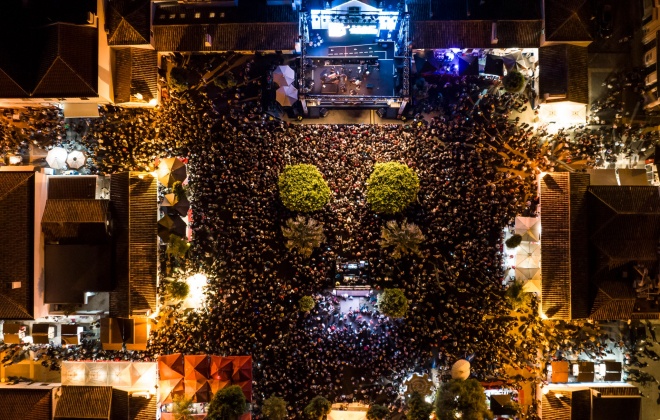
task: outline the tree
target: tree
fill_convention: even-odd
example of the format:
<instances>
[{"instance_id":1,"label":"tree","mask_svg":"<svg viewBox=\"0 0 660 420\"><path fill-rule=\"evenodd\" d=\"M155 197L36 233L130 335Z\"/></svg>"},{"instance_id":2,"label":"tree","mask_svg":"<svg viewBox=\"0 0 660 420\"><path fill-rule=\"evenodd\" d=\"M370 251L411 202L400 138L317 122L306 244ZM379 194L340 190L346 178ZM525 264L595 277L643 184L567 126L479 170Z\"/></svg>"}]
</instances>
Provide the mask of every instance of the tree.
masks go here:
<instances>
[{"instance_id":1,"label":"tree","mask_svg":"<svg viewBox=\"0 0 660 420\"><path fill-rule=\"evenodd\" d=\"M458 418L465 420L493 420L493 413L488 410L484 390L480 383L475 379L459 380L461 379L451 379L450 381L443 383L437 394L436 401L436 415L439 420L455 420Z\"/></svg>"},{"instance_id":2,"label":"tree","mask_svg":"<svg viewBox=\"0 0 660 420\"><path fill-rule=\"evenodd\" d=\"M322 209L330 200L331 191L319 170L316 166L308 164L298 164L296 165L287 165L279 176L278 185L280 192L280 197L285 207L292 211L307 213Z\"/></svg>"},{"instance_id":3,"label":"tree","mask_svg":"<svg viewBox=\"0 0 660 420\"><path fill-rule=\"evenodd\" d=\"M367 420L382 420L389 415L389 411L387 407L380 405L376 404L370 406L366 414Z\"/></svg>"},{"instance_id":4,"label":"tree","mask_svg":"<svg viewBox=\"0 0 660 420\"><path fill-rule=\"evenodd\" d=\"M185 281L181 281L173 280L168 283L167 288L167 293L172 299L177 300L184 300L188 295L190 290L188 285Z\"/></svg>"},{"instance_id":5,"label":"tree","mask_svg":"<svg viewBox=\"0 0 660 420\"><path fill-rule=\"evenodd\" d=\"M173 258L179 265L184 261L188 251L190 248L190 244L184 239L174 234L171 234L168 242L166 251L166 255Z\"/></svg>"},{"instance_id":6,"label":"tree","mask_svg":"<svg viewBox=\"0 0 660 420\"><path fill-rule=\"evenodd\" d=\"M263 401L262 411L263 415L272 420L283 420L287 418L287 402L283 399L274 395Z\"/></svg>"},{"instance_id":7,"label":"tree","mask_svg":"<svg viewBox=\"0 0 660 420\"><path fill-rule=\"evenodd\" d=\"M367 201L375 213L394 214L401 212L411 203L416 200L420 185L419 179L416 173L406 165L398 162L376 163L374 169L367 182L367 191L366 195Z\"/></svg>"},{"instance_id":8,"label":"tree","mask_svg":"<svg viewBox=\"0 0 660 420\"><path fill-rule=\"evenodd\" d=\"M312 310L315 306L315 302L313 298L310 296L304 296L302 297L301 297L298 303L299 310L302 312L308 312Z\"/></svg>"},{"instance_id":9,"label":"tree","mask_svg":"<svg viewBox=\"0 0 660 420\"><path fill-rule=\"evenodd\" d=\"M516 70L510 72L505 76L502 79L503 86L507 92L515 93L519 92L524 88L525 84L525 78L523 74Z\"/></svg>"},{"instance_id":10,"label":"tree","mask_svg":"<svg viewBox=\"0 0 660 420\"><path fill-rule=\"evenodd\" d=\"M207 420L236 420L241 415L246 412L247 408L246 399L240 386L236 385L232 385L218 391L213 397L208 407Z\"/></svg>"},{"instance_id":11,"label":"tree","mask_svg":"<svg viewBox=\"0 0 660 420\"><path fill-rule=\"evenodd\" d=\"M311 420L321 420L325 419L331 410L332 403L325 398L321 396L315 396L304 409L305 415Z\"/></svg>"},{"instance_id":12,"label":"tree","mask_svg":"<svg viewBox=\"0 0 660 420\"><path fill-rule=\"evenodd\" d=\"M314 249L319 247L326 239L323 233L323 224L311 218L308 219L300 215L295 219L288 219L286 223L287 227L282 227L283 234L287 240L285 244L286 248L291 251L295 250L301 255L306 258L310 257Z\"/></svg>"},{"instance_id":13,"label":"tree","mask_svg":"<svg viewBox=\"0 0 660 420\"><path fill-rule=\"evenodd\" d=\"M401 318L405 316L408 309L408 299L406 298L403 289L393 288L389 289L384 289L383 293L378 296L378 309L385 315L392 318Z\"/></svg>"},{"instance_id":14,"label":"tree","mask_svg":"<svg viewBox=\"0 0 660 420\"><path fill-rule=\"evenodd\" d=\"M185 199L187 199L186 192L186 191L181 181L175 181L172 186L172 192L177 200L177 201Z\"/></svg>"},{"instance_id":15,"label":"tree","mask_svg":"<svg viewBox=\"0 0 660 420\"><path fill-rule=\"evenodd\" d=\"M173 89L178 92L182 92L190 87L191 72L187 68L183 67L176 66L171 68L167 78L167 84Z\"/></svg>"},{"instance_id":16,"label":"tree","mask_svg":"<svg viewBox=\"0 0 660 420\"><path fill-rule=\"evenodd\" d=\"M517 280L510 284L506 291L506 296L507 300L513 309L516 310L527 308L531 301L531 297L530 293L524 291L524 286L523 281Z\"/></svg>"},{"instance_id":17,"label":"tree","mask_svg":"<svg viewBox=\"0 0 660 420\"><path fill-rule=\"evenodd\" d=\"M428 420L433 410L432 404L425 401L424 397L418 392L413 392L408 400L408 410L406 415L408 420Z\"/></svg>"},{"instance_id":18,"label":"tree","mask_svg":"<svg viewBox=\"0 0 660 420\"><path fill-rule=\"evenodd\" d=\"M506 248L513 249L517 247L521 244L522 240L522 236L518 234L515 234L505 241Z\"/></svg>"},{"instance_id":19,"label":"tree","mask_svg":"<svg viewBox=\"0 0 660 420\"><path fill-rule=\"evenodd\" d=\"M409 223L405 219L400 225L394 220L389 220L381 230L381 236L380 247L385 248L394 247L391 256L396 259L406 255L419 254L419 245L426 239L417 224Z\"/></svg>"},{"instance_id":20,"label":"tree","mask_svg":"<svg viewBox=\"0 0 660 420\"><path fill-rule=\"evenodd\" d=\"M193 400L182 396L175 396L173 402L173 414L174 420L194 420L192 409Z\"/></svg>"}]
</instances>

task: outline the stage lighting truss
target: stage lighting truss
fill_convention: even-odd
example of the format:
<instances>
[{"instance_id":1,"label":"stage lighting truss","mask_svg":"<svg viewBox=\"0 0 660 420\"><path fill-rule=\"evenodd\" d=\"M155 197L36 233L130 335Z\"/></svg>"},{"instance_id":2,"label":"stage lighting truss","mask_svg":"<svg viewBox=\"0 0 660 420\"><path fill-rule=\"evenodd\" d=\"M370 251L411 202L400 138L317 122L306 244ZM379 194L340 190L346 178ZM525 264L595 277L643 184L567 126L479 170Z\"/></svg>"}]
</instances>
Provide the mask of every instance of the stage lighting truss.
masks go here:
<instances>
[{"instance_id":1,"label":"stage lighting truss","mask_svg":"<svg viewBox=\"0 0 660 420\"><path fill-rule=\"evenodd\" d=\"M371 28L362 32L353 32L356 33L363 33L376 34L381 30L391 31L395 30L397 26L399 12L387 12L377 9L366 11L363 10L356 13L338 9L330 9L328 10L310 10L310 22L312 30L330 30L332 27L337 28L338 23L343 25L347 28L352 27L365 26ZM335 28L335 33L338 33Z\"/></svg>"}]
</instances>

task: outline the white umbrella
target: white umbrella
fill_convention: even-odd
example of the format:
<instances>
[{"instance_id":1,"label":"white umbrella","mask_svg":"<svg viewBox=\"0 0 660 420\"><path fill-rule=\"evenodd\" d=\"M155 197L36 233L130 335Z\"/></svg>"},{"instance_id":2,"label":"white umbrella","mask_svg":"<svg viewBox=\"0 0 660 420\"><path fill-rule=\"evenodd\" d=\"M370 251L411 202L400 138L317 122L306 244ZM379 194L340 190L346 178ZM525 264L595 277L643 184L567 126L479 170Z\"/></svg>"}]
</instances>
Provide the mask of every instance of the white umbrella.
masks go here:
<instances>
[{"instance_id":1,"label":"white umbrella","mask_svg":"<svg viewBox=\"0 0 660 420\"><path fill-rule=\"evenodd\" d=\"M538 242L541 238L541 223L540 218L530 217L522 217L520 216L515 218L515 232L523 237L522 241Z\"/></svg>"},{"instance_id":2,"label":"white umbrella","mask_svg":"<svg viewBox=\"0 0 660 420\"><path fill-rule=\"evenodd\" d=\"M291 85L295 79L295 73L293 69L287 65L279 66L273 71L273 81L281 87Z\"/></svg>"},{"instance_id":3,"label":"white umbrella","mask_svg":"<svg viewBox=\"0 0 660 420\"><path fill-rule=\"evenodd\" d=\"M295 87L291 86L284 86L279 88L276 92L276 98L277 102L284 106L292 106L298 99L298 91Z\"/></svg>"},{"instance_id":4,"label":"white umbrella","mask_svg":"<svg viewBox=\"0 0 660 420\"><path fill-rule=\"evenodd\" d=\"M540 268L541 251L541 247L537 244L532 242L523 242L517 249L516 258L515 256L516 264L516 268Z\"/></svg>"},{"instance_id":5,"label":"white umbrella","mask_svg":"<svg viewBox=\"0 0 660 420\"><path fill-rule=\"evenodd\" d=\"M46 157L46 160L49 166L54 169L61 169L65 167L67 159L67 153L65 149L61 147L55 147L49 151Z\"/></svg>"},{"instance_id":6,"label":"white umbrella","mask_svg":"<svg viewBox=\"0 0 660 420\"><path fill-rule=\"evenodd\" d=\"M66 163L70 168L77 169L85 165L86 159L85 154L81 151L76 150L68 154L66 161Z\"/></svg>"},{"instance_id":7,"label":"white umbrella","mask_svg":"<svg viewBox=\"0 0 660 420\"><path fill-rule=\"evenodd\" d=\"M523 281L528 280L535 279L539 278L540 272L540 267L524 268L516 266L515 271L515 276L516 280Z\"/></svg>"},{"instance_id":8,"label":"white umbrella","mask_svg":"<svg viewBox=\"0 0 660 420\"><path fill-rule=\"evenodd\" d=\"M539 279L535 279L533 280L528 280L523 286L523 292L535 293L540 294L542 293L541 280Z\"/></svg>"}]
</instances>

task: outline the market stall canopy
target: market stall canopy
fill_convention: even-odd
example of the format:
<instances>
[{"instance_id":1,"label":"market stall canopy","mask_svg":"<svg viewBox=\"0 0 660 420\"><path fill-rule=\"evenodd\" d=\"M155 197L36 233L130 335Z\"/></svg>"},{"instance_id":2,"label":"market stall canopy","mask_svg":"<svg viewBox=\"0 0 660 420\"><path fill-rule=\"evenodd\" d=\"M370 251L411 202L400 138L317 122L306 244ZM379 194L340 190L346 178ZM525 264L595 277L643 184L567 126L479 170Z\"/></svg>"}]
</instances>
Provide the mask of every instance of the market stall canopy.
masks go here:
<instances>
[{"instance_id":1,"label":"market stall canopy","mask_svg":"<svg viewBox=\"0 0 660 420\"><path fill-rule=\"evenodd\" d=\"M524 281L541 277L540 276L540 267L524 268L516 266L515 273L516 280Z\"/></svg>"},{"instance_id":2,"label":"market stall canopy","mask_svg":"<svg viewBox=\"0 0 660 420\"><path fill-rule=\"evenodd\" d=\"M160 160L157 170L157 176L160 183L170 188L177 181L184 182L187 176L186 166L182 161L177 158L168 158Z\"/></svg>"},{"instance_id":3,"label":"market stall canopy","mask_svg":"<svg viewBox=\"0 0 660 420\"><path fill-rule=\"evenodd\" d=\"M177 199L175 194L171 193L165 195L161 203L161 207L165 207L177 212L179 215L184 216L187 214L190 207L190 203L187 198Z\"/></svg>"},{"instance_id":4,"label":"market stall canopy","mask_svg":"<svg viewBox=\"0 0 660 420\"><path fill-rule=\"evenodd\" d=\"M277 89L276 94L276 99L279 104L283 106L292 106L298 99L298 91L295 87L291 86L284 86Z\"/></svg>"},{"instance_id":5,"label":"market stall canopy","mask_svg":"<svg viewBox=\"0 0 660 420\"><path fill-rule=\"evenodd\" d=\"M158 366L159 376L161 380L176 379L183 379L185 370L184 369L184 358L182 354L178 353L170 355L163 355L158 358Z\"/></svg>"},{"instance_id":6,"label":"market stall canopy","mask_svg":"<svg viewBox=\"0 0 660 420\"><path fill-rule=\"evenodd\" d=\"M273 81L279 85L280 87L292 85L295 79L295 72L290 66L286 65L281 65L276 68L273 72Z\"/></svg>"},{"instance_id":7,"label":"market stall canopy","mask_svg":"<svg viewBox=\"0 0 660 420\"><path fill-rule=\"evenodd\" d=\"M459 63L458 61L459 69L459 75L479 75L479 66L478 59L476 56L469 54L463 54L459 56Z\"/></svg>"},{"instance_id":8,"label":"market stall canopy","mask_svg":"<svg viewBox=\"0 0 660 420\"><path fill-rule=\"evenodd\" d=\"M85 165L86 161L86 155L81 151L76 150L68 154L66 161L66 163L69 167L73 169L77 169Z\"/></svg>"},{"instance_id":9,"label":"market stall canopy","mask_svg":"<svg viewBox=\"0 0 660 420\"><path fill-rule=\"evenodd\" d=\"M522 241L527 242L536 242L540 241L541 237L541 222L540 218L532 217L525 217L519 216L515 218L515 233L522 236Z\"/></svg>"},{"instance_id":10,"label":"market stall canopy","mask_svg":"<svg viewBox=\"0 0 660 420\"><path fill-rule=\"evenodd\" d=\"M186 230L187 226L185 222L178 216L174 216L166 215L158 221L158 235L163 241L168 242L171 234L177 235L182 238L186 238Z\"/></svg>"},{"instance_id":11,"label":"market stall canopy","mask_svg":"<svg viewBox=\"0 0 660 420\"><path fill-rule=\"evenodd\" d=\"M62 169L66 167L67 157L68 156L67 152L64 148L60 147L55 147L48 152L46 157L46 161L51 168L56 169Z\"/></svg>"},{"instance_id":12,"label":"market stall canopy","mask_svg":"<svg viewBox=\"0 0 660 420\"><path fill-rule=\"evenodd\" d=\"M541 258L541 248L539 244L532 242L522 242L516 250L516 268L540 268Z\"/></svg>"},{"instance_id":13,"label":"market stall canopy","mask_svg":"<svg viewBox=\"0 0 660 420\"><path fill-rule=\"evenodd\" d=\"M501 76L505 75L504 74L504 62L502 57L497 56L490 54L486 55L486 60L484 68L484 73L489 74Z\"/></svg>"},{"instance_id":14,"label":"market stall canopy","mask_svg":"<svg viewBox=\"0 0 660 420\"><path fill-rule=\"evenodd\" d=\"M532 280L527 280L523 286L523 292L532 293L537 293L539 296L542 292L542 288L541 281L540 279L530 279Z\"/></svg>"}]
</instances>

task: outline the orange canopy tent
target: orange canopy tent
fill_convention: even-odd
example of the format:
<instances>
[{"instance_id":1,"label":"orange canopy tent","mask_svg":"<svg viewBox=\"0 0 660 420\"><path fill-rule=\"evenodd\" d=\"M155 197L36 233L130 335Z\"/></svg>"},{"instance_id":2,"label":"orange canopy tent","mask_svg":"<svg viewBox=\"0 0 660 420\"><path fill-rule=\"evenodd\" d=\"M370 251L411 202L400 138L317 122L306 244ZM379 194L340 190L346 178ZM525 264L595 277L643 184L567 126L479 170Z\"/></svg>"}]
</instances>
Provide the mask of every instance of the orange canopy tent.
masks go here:
<instances>
[{"instance_id":1,"label":"orange canopy tent","mask_svg":"<svg viewBox=\"0 0 660 420\"><path fill-rule=\"evenodd\" d=\"M167 404L172 402L175 396L184 396L184 382L182 378L180 379L159 380L159 385L158 391L159 395L159 399L162 404Z\"/></svg>"},{"instance_id":2,"label":"orange canopy tent","mask_svg":"<svg viewBox=\"0 0 660 420\"><path fill-rule=\"evenodd\" d=\"M195 402L209 402L211 397L211 388L207 380L185 380L185 394L186 398L190 398Z\"/></svg>"},{"instance_id":3,"label":"orange canopy tent","mask_svg":"<svg viewBox=\"0 0 660 420\"><path fill-rule=\"evenodd\" d=\"M232 376L233 370L233 365L232 358L229 357L211 356L210 375L210 379L220 380L225 381L230 381Z\"/></svg>"},{"instance_id":4,"label":"orange canopy tent","mask_svg":"<svg viewBox=\"0 0 660 420\"><path fill-rule=\"evenodd\" d=\"M158 359L158 364L159 376L160 380L183 379L184 373L184 359L183 355L179 353L174 354L161 356Z\"/></svg>"},{"instance_id":5,"label":"orange canopy tent","mask_svg":"<svg viewBox=\"0 0 660 420\"><path fill-rule=\"evenodd\" d=\"M210 361L208 355L187 355L184 357L185 377L186 381L200 380L204 381L208 379L210 374Z\"/></svg>"}]
</instances>

